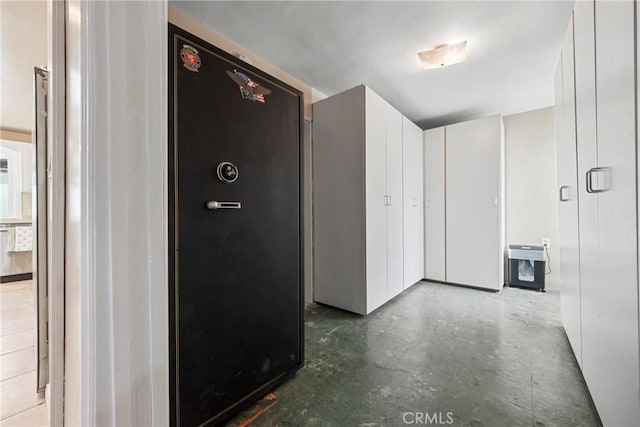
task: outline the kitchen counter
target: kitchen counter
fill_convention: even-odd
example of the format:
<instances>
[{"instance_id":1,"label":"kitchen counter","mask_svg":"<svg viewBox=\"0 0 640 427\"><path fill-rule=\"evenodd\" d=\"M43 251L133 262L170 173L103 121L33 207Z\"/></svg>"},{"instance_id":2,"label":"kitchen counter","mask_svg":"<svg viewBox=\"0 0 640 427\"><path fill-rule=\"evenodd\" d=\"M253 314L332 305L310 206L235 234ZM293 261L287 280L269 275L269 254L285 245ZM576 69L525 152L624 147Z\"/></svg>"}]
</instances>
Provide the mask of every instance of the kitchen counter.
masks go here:
<instances>
[{"instance_id":1,"label":"kitchen counter","mask_svg":"<svg viewBox=\"0 0 640 427\"><path fill-rule=\"evenodd\" d=\"M33 251L20 251L22 252L7 251L8 243L8 231L13 228L21 226L32 226L31 219L2 219L0 222L0 283L17 280L25 280L31 278L33 269Z\"/></svg>"},{"instance_id":2,"label":"kitchen counter","mask_svg":"<svg viewBox=\"0 0 640 427\"><path fill-rule=\"evenodd\" d=\"M30 219L11 219L3 218L5 219L0 219L0 227L5 226L17 226L15 225L25 226L32 225L32 220Z\"/></svg>"}]
</instances>

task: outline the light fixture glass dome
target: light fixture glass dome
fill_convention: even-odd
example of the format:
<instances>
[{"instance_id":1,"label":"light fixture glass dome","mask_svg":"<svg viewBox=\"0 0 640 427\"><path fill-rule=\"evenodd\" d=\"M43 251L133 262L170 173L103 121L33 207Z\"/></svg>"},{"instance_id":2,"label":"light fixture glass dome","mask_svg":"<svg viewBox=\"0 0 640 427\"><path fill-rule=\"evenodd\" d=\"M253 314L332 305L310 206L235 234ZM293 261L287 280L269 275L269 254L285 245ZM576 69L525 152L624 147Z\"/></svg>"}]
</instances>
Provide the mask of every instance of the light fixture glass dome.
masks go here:
<instances>
[{"instance_id":1,"label":"light fixture glass dome","mask_svg":"<svg viewBox=\"0 0 640 427\"><path fill-rule=\"evenodd\" d=\"M451 45L445 44L440 45L430 50L419 52L418 55L422 64L425 69L439 68L450 65L462 62L466 60L466 53L467 41L465 41Z\"/></svg>"}]
</instances>

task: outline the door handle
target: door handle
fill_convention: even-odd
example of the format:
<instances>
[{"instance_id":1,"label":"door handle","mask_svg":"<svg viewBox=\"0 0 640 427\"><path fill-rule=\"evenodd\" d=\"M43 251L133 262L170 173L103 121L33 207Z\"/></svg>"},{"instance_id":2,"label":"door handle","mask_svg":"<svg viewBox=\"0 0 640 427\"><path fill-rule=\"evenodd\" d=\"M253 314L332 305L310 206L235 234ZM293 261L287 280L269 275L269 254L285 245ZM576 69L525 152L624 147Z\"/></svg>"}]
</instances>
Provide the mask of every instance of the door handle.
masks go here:
<instances>
[{"instance_id":1,"label":"door handle","mask_svg":"<svg viewBox=\"0 0 640 427\"><path fill-rule=\"evenodd\" d=\"M560 187L559 192L559 198L561 202L569 201L569 195L565 196L565 190L568 190L570 186L564 185Z\"/></svg>"},{"instance_id":2,"label":"door handle","mask_svg":"<svg viewBox=\"0 0 640 427\"><path fill-rule=\"evenodd\" d=\"M241 207L241 202L219 201L208 201L205 205L208 210L225 209L240 209Z\"/></svg>"},{"instance_id":3,"label":"door handle","mask_svg":"<svg viewBox=\"0 0 640 427\"><path fill-rule=\"evenodd\" d=\"M609 168L605 167L595 167L586 172L586 191L591 194L604 192L610 190L609 183ZM598 180L598 188L594 188L593 183L593 174L604 174L602 186L600 180Z\"/></svg>"}]
</instances>

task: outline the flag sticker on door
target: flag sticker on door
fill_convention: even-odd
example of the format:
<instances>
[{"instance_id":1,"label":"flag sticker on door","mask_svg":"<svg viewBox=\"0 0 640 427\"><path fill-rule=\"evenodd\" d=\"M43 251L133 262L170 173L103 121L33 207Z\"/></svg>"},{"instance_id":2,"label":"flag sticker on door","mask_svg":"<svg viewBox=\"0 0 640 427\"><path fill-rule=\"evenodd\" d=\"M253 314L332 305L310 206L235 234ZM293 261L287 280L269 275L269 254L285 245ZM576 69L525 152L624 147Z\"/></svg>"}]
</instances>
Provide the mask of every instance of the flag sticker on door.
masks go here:
<instances>
[{"instance_id":1,"label":"flag sticker on door","mask_svg":"<svg viewBox=\"0 0 640 427\"><path fill-rule=\"evenodd\" d=\"M201 65L201 60L198 51L194 47L185 44L180 52L180 56L182 60L184 67L190 71L197 72Z\"/></svg>"},{"instance_id":2,"label":"flag sticker on door","mask_svg":"<svg viewBox=\"0 0 640 427\"><path fill-rule=\"evenodd\" d=\"M233 72L229 71L226 71L227 75L235 82L238 84L242 98L245 99L262 104L265 104L265 96L270 94L271 90L265 88L258 83L254 81L245 74L234 70Z\"/></svg>"}]
</instances>

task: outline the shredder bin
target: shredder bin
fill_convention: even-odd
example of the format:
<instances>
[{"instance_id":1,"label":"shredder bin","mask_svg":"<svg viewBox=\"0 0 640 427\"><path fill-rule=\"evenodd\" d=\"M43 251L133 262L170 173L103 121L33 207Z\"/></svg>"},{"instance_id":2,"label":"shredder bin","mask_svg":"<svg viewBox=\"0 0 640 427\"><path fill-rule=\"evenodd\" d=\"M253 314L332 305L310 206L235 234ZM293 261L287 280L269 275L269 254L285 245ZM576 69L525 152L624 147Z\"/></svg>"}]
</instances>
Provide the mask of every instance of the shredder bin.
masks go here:
<instances>
[{"instance_id":1,"label":"shredder bin","mask_svg":"<svg viewBox=\"0 0 640 427\"><path fill-rule=\"evenodd\" d=\"M544 293L545 285L545 246L525 245L513 244L508 246L508 270L509 286L535 289Z\"/></svg>"}]
</instances>

